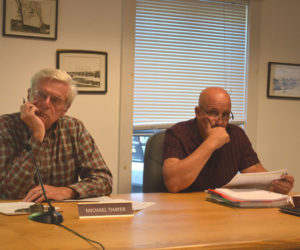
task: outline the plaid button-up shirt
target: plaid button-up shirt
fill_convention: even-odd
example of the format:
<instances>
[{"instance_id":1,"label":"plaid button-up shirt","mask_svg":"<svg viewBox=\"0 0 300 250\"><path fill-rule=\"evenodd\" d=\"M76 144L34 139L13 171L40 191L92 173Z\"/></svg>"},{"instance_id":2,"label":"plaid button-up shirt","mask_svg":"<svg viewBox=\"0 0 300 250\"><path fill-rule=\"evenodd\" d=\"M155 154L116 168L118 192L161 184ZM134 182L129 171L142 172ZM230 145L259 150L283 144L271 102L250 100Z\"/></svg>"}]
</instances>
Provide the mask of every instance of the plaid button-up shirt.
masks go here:
<instances>
[{"instance_id":1,"label":"plaid button-up shirt","mask_svg":"<svg viewBox=\"0 0 300 250\"><path fill-rule=\"evenodd\" d=\"M10 199L19 199L24 197L31 188L39 185L32 158L29 153L25 148L25 144L30 144L33 154L39 167L44 184L69 187L78 193L78 198L106 195L110 194L112 190L112 176L101 155L93 139L79 120L68 116L64 116L58 120L52 128L46 132L43 142L36 140L31 134L26 124L21 121L19 113L0 116L0 194L1 198Z\"/></svg>"}]
</instances>

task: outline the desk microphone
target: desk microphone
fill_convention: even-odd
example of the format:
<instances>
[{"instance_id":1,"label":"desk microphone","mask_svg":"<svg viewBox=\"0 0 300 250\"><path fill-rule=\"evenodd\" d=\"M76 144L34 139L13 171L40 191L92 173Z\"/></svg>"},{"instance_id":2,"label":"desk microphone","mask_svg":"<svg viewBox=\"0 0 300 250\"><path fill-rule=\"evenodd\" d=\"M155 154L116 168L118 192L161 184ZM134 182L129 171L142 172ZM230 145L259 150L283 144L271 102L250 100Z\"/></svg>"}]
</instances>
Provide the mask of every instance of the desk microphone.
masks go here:
<instances>
[{"instance_id":1,"label":"desk microphone","mask_svg":"<svg viewBox=\"0 0 300 250\"><path fill-rule=\"evenodd\" d=\"M40 173L39 168L37 164L34 156L32 153L31 147L29 144L25 144L25 149L29 152L30 156L32 159L34 164L35 170L38 176L39 182L41 186L45 200L48 203L49 207L47 212L39 212L31 214L29 217L31 220L43 223L52 224L59 224L63 221L63 217L61 213L57 212L48 199L45 191L42 179Z\"/></svg>"}]
</instances>

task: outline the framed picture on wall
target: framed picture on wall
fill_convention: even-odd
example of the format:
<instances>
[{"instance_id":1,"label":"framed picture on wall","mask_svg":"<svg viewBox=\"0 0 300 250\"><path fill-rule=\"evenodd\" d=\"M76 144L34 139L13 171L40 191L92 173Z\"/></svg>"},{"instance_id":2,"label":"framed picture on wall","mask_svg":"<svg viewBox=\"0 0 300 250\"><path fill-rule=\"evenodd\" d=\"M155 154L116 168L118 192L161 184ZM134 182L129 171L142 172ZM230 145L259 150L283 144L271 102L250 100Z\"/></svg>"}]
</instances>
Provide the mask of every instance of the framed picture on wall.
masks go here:
<instances>
[{"instance_id":1,"label":"framed picture on wall","mask_svg":"<svg viewBox=\"0 0 300 250\"><path fill-rule=\"evenodd\" d=\"M73 79L76 83L79 94L105 94L107 91L107 53L98 51L78 50L57 50L56 55L57 60L56 64L56 68L64 70L71 75Z\"/></svg>"},{"instance_id":2,"label":"framed picture on wall","mask_svg":"<svg viewBox=\"0 0 300 250\"><path fill-rule=\"evenodd\" d=\"M267 97L272 98L279 98L296 99L300 99L300 64L279 63L275 62L269 62L268 67L268 78L267 93Z\"/></svg>"},{"instance_id":3,"label":"framed picture on wall","mask_svg":"<svg viewBox=\"0 0 300 250\"><path fill-rule=\"evenodd\" d=\"M33 0L3 0L3 35L8 36L30 38L57 40L57 20L58 4L58 0Z\"/></svg>"}]
</instances>

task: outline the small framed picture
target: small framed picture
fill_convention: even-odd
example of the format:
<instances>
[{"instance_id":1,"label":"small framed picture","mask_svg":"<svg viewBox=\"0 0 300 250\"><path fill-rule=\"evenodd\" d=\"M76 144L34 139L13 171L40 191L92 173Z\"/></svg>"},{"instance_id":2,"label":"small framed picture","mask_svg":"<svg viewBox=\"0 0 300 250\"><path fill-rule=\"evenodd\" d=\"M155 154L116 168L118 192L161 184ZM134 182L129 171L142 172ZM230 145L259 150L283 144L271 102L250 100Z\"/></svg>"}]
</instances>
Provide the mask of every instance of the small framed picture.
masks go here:
<instances>
[{"instance_id":1,"label":"small framed picture","mask_svg":"<svg viewBox=\"0 0 300 250\"><path fill-rule=\"evenodd\" d=\"M74 81L76 82L79 95L80 94L105 94L107 91L107 53L98 51L78 50L57 50L57 63L56 67L65 71L70 74Z\"/></svg>"},{"instance_id":2,"label":"small framed picture","mask_svg":"<svg viewBox=\"0 0 300 250\"><path fill-rule=\"evenodd\" d=\"M267 93L267 97L272 98L279 98L296 99L300 99L300 64L279 63L275 62L269 62L268 67L268 78Z\"/></svg>"},{"instance_id":3,"label":"small framed picture","mask_svg":"<svg viewBox=\"0 0 300 250\"><path fill-rule=\"evenodd\" d=\"M57 22L58 4L58 0L3 0L4 5L3 8L3 35L8 36L28 38L33 38L44 39L57 40Z\"/></svg>"}]
</instances>

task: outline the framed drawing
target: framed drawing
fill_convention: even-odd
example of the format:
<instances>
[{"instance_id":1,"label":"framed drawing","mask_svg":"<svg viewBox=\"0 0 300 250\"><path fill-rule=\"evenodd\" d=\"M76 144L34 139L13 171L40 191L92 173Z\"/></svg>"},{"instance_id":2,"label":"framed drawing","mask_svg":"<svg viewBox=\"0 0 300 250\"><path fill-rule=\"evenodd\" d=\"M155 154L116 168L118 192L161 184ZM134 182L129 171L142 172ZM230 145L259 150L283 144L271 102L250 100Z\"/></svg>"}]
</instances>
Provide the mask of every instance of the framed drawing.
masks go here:
<instances>
[{"instance_id":1,"label":"framed drawing","mask_svg":"<svg viewBox=\"0 0 300 250\"><path fill-rule=\"evenodd\" d=\"M104 94L107 92L107 53L103 52L83 50L57 50L56 55L57 62L56 63L56 67L65 71L72 76L73 80L76 81L78 92L80 94L86 93L89 94L97 93Z\"/></svg>"},{"instance_id":2,"label":"framed drawing","mask_svg":"<svg viewBox=\"0 0 300 250\"><path fill-rule=\"evenodd\" d=\"M44 39L57 40L57 20L58 4L58 0L3 0L3 35L8 36Z\"/></svg>"},{"instance_id":3,"label":"framed drawing","mask_svg":"<svg viewBox=\"0 0 300 250\"><path fill-rule=\"evenodd\" d=\"M268 78L267 93L267 97L272 98L281 98L296 99L300 99L300 64L291 64L285 63L269 62L268 67Z\"/></svg>"}]
</instances>

